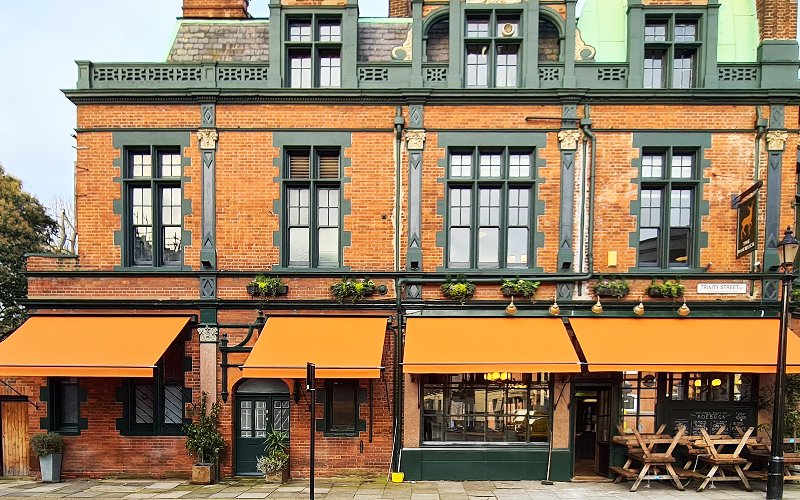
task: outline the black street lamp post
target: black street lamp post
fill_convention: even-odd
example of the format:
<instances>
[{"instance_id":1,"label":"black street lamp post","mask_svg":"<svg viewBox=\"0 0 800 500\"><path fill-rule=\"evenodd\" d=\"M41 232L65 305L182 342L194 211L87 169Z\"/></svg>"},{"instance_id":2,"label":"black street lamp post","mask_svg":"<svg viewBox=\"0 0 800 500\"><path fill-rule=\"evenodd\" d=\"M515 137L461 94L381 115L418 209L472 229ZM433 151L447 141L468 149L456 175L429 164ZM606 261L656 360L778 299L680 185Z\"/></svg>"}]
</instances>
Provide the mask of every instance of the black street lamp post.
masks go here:
<instances>
[{"instance_id":1,"label":"black street lamp post","mask_svg":"<svg viewBox=\"0 0 800 500\"><path fill-rule=\"evenodd\" d=\"M783 238L777 247L783 273L782 280L782 290L780 324L775 382L774 386L773 419L771 447L771 454L768 466L767 491L766 499L771 500L779 500L783 498L783 484L784 468L783 445L785 398L786 356L787 335L789 318L788 311L788 304L793 276L793 265L800 243L793 237L792 230L788 226Z\"/></svg>"}]
</instances>

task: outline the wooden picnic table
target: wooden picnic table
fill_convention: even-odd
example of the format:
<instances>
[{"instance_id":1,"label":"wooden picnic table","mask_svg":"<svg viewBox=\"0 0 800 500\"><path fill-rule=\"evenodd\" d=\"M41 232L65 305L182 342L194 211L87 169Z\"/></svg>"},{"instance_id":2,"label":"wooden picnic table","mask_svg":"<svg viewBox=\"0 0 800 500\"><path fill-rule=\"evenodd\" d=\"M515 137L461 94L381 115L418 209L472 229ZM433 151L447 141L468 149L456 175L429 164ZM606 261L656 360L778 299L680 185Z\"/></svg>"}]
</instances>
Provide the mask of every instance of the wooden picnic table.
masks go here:
<instances>
[{"instance_id":1,"label":"wooden picnic table","mask_svg":"<svg viewBox=\"0 0 800 500\"><path fill-rule=\"evenodd\" d=\"M790 466L800 465L800 453L784 453L784 481L800 481L800 473L793 471ZM759 465L762 469L766 467L770 458L771 454L768 448L759 450L751 451L748 456L751 462ZM762 471L752 471L746 470L745 473L748 478L762 479L767 480L767 473Z\"/></svg>"},{"instance_id":2,"label":"wooden picnic table","mask_svg":"<svg viewBox=\"0 0 800 500\"><path fill-rule=\"evenodd\" d=\"M705 448L709 454L700 454L697 458L699 462L707 464L711 467L697 491L703 491L711 481L730 481L741 482L745 490L752 491L742 467L747 465L748 461L740 455L755 428L751 427L739 438L722 438L712 437L705 429L701 429L702 439L695 441L694 446ZM722 453L721 448L726 445L736 445L734 451L730 453ZM732 470L737 476L729 476L725 474L725 470Z\"/></svg>"},{"instance_id":3,"label":"wooden picnic table","mask_svg":"<svg viewBox=\"0 0 800 500\"><path fill-rule=\"evenodd\" d=\"M659 480L668 479L672 481L676 488L682 491L684 487L672 464L676 461L672 454L686 428L681 426L674 437L663 437L659 434L653 437L643 436L635 429L632 430L639 448L631 448L626 455L627 461L623 467L610 467L611 471L617 474L614 482L618 483L625 479L634 479L630 492L635 492L643 480ZM666 451L662 452L655 451L656 445L668 445ZM634 469L632 466L634 462L641 463L641 469ZM666 471L667 475L660 473L662 469Z\"/></svg>"}]
</instances>

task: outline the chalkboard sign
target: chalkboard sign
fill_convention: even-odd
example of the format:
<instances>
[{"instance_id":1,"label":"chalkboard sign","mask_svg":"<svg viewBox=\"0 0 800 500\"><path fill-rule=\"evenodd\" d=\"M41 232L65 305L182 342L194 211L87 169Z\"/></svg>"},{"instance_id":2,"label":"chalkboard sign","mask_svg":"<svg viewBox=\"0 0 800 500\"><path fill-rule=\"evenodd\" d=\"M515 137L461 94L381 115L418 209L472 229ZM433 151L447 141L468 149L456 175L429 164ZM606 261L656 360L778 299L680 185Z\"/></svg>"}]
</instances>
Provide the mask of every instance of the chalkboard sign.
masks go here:
<instances>
[{"instance_id":1,"label":"chalkboard sign","mask_svg":"<svg viewBox=\"0 0 800 500\"><path fill-rule=\"evenodd\" d=\"M679 426L684 426L690 435L700 435L700 430L704 429L711 434L716 433L721 427L725 426L724 434L735 434L737 426L743 429L757 426L757 410L754 404L752 407L732 407L714 408L713 410L693 408L668 408L667 413L667 419L671 431L676 432Z\"/></svg>"}]
</instances>

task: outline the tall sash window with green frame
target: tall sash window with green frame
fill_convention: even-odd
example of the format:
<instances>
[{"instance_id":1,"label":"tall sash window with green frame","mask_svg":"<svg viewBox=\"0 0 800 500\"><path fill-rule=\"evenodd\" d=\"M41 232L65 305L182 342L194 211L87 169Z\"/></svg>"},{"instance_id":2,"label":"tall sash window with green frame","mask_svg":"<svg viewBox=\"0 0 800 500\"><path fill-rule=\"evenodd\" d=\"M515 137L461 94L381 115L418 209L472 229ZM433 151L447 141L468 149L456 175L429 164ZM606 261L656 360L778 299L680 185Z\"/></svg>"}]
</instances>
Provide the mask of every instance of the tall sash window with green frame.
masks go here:
<instances>
[{"instance_id":1,"label":"tall sash window with green frame","mask_svg":"<svg viewBox=\"0 0 800 500\"><path fill-rule=\"evenodd\" d=\"M697 165L697 152L669 148L658 150L644 149L641 161L641 177L638 261L638 267L671 268L687 268L695 265L692 258L697 233L696 192L700 180Z\"/></svg>"},{"instance_id":2,"label":"tall sash window with green frame","mask_svg":"<svg viewBox=\"0 0 800 500\"><path fill-rule=\"evenodd\" d=\"M455 149L448 152L447 211L448 238L447 247L447 268L495 269L500 268L530 268L533 264L532 251L534 183L533 151L510 148L477 148L473 149Z\"/></svg>"},{"instance_id":3,"label":"tall sash window with green frame","mask_svg":"<svg viewBox=\"0 0 800 500\"><path fill-rule=\"evenodd\" d=\"M165 147L141 147L126 150L126 160L124 182L126 205L126 264L133 266L181 266L183 254L182 243L182 213L181 158L179 148Z\"/></svg>"},{"instance_id":4,"label":"tall sash window with green frame","mask_svg":"<svg viewBox=\"0 0 800 500\"><path fill-rule=\"evenodd\" d=\"M283 253L283 263L284 267L313 268L336 268L341 266L340 238L340 148L299 148L287 150L285 164L285 208L284 219L287 223Z\"/></svg>"},{"instance_id":5,"label":"tall sash window with green frame","mask_svg":"<svg viewBox=\"0 0 800 500\"><path fill-rule=\"evenodd\" d=\"M490 11L492 12L467 12L465 28L465 86L470 87L519 87L522 38L520 28L520 13Z\"/></svg>"},{"instance_id":6,"label":"tall sash window with green frame","mask_svg":"<svg viewBox=\"0 0 800 500\"><path fill-rule=\"evenodd\" d=\"M699 55L702 45L699 30L699 18L673 15L665 15L652 16L648 15L645 20L644 33L644 88L694 88L697 84L697 79Z\"/></svg>"},{"instance_id":7,"label":"tall sash window with green frame","mask_svg":"<svg viewBox=\"0 0 800 500\"><path fill-rule=\"evenodd\" d=\"M341 49L342 41L341 18L333 16L322 17L315 14L304 17L291 17L287 19L287 36L285 41L287 66L286 85L292 88L335 87L341 87Z\"/></svg>"}]
</instances>

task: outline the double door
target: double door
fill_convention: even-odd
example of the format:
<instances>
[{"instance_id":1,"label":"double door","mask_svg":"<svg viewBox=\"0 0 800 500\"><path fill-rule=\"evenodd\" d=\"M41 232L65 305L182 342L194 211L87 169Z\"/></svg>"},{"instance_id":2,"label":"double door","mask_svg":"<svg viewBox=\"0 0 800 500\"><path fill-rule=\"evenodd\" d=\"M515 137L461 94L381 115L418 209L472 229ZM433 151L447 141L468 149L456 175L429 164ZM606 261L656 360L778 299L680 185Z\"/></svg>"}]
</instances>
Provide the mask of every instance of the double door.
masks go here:
<instances>
[{"instance_id":1,"label":"double door","mask_svg":"<svg viewBox=\"0 0 800 500\"><path fill-rule=\"evenodd\" d=\"M288 432L290 427L290 407L288 394L280 394L258 395L249 394L237 396L235 438L235 467L237 475L260 475L260 472L256 469L258 457L265 454L265 439L268 431L273 429Z\"/></svg>"}]
</instances>

